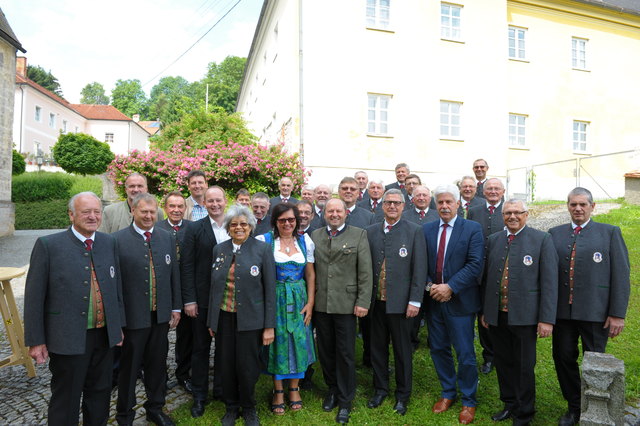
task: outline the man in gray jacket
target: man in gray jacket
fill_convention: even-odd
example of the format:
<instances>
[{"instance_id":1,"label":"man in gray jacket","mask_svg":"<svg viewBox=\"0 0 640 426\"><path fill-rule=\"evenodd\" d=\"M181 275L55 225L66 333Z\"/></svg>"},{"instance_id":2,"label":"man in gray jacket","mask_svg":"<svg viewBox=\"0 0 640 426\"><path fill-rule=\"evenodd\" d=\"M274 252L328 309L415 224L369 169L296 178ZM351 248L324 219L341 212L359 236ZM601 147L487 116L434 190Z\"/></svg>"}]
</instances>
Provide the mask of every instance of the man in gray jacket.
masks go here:
<instances>
[{"instance_id":1,"label":"man in gray jacket","mask_svg":"<svg viewBox=\"0 0 640 426\"><path fill-rule=\"evenodd\" d=\"M338 405L340 409L335 419L339 423L347 423L356 389L355 356L356 318L366 316L371 303L372 285L372 267L370 250L365 230L345 224L346 216L346 205L341 199L330 199L324 209L325 220L328 225L314 231L311 236L315 244L316 291L314 321L317 331L318 351L325 381L329 389L323 403L323 410L330 411Z\"/></svg>"},{"instance_id":2,"label":"man in gray jacket","mask_svg":"<svg viewBox=\"0 0 640 426\"><path fill-rule=\"evenodd\" d=\"M73 196L69 203L69 216L72 224L69 230L37 239L33 250L26 282L24 308L25 340L31 357L40 365L50 358L49 368L52 374L48 421L52 425L78 424L80 401L82 396L83 425L105 425L109 415L113 347L122 343L122 330L125 320L116 244L111 236L97 231L102 219L102 207L99 198L89 191Z\"/></svg>"},{"instance_id":3,"label":"man in gray jacket","mask_svg":"<svg viewBox=\"0 0 640 426\"><path fill-rule=\"evenodd\" d=\"M175 237L156 225L158 205L154 196L144 193L135 197L132 204L133 223L128 227L114 234L119 249L119 260L122 276L124 305L128 320L127 325L124 329L124 340L118 384L117 420L119 424L129 425L133 423L134 415L136 377L139 366L143 364L145 388L147 393L147 400L144 404L147 420L159 425L173 425L172 420L161 411L165 403L166 385L166 361L168 350L168 331L179 323L181 306L180 272L176 254L176 246Z\"/></svg>"},{"instance_id":4,"label":"man in gray jacket","mask_svg":"<svg viewBox=\"0 0 640 426\"><path fill-rule=\"evenodd\" d=\"M605 352L608 338L614 338L622 332L630 293L630 267L627 249L619 227L596 222L590 218L595 206L591 192L584 188L578 187L569 192L567 205L572 222L555 227L549 231L560 259L557 272L559 284L557 320L553 335L553 356L561 390L568 403L568 410L559 421L560 426L578 424L580 417L580 377L578 365L578 337L582 341L582 351Z\"/></svg>"}]
</instances>

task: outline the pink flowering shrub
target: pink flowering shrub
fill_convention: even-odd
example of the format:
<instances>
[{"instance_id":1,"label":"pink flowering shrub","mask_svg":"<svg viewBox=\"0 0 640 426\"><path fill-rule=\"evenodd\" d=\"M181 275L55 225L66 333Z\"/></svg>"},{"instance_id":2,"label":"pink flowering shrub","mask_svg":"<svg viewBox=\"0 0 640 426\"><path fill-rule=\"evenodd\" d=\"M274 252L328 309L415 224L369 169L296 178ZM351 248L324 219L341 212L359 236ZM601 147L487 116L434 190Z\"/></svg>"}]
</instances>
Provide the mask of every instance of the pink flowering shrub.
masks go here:
<instances>
[{"instance_id":1,"label":"pink flowering shrub","mask_svg":"<svg viewBox=\"0 0 640 426\"><path fill-rule=\"evenodd\" d=\"M294 183L294 192L299 192L310 173L302 167L297 153L289 154L281 144L267 147L254 144L242 145L232 142L216 141L202 149L192 149L184 141L180 140L169 151L157 150L146 152L133 151L129 156L118 155L108 167L108 174L115 184L117 192L124 197L124 181L129 174L137 172L147 177L149 193L164 194L174 190L181 191L184 195L188 194L186 176L192 170L199 169L205 173L209 184L222 186L230 196L241 188L246 188L252 193L262 191L273 196L278 193L278 180L285 176L290 177Z\"/></svg>"}]
</instances>

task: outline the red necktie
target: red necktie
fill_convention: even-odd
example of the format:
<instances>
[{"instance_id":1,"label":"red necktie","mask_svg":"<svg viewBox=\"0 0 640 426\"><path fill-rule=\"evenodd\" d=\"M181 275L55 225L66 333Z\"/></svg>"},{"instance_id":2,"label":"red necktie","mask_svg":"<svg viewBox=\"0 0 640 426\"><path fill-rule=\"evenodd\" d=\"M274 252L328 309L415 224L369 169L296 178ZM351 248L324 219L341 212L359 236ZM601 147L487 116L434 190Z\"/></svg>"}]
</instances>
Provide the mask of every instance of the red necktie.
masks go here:
<instances>
[{"instance_id":1,"label":"red necktie","mask_svg":"<svg viewBox=\"0 0 640 426\"><path fill-rule=\"evenodd\" d=\"M495 210L495 206L491 205L489 207L489 212L492 216L493 215Z\"/></svg>"},{"instance_id":2,"label":"red necktie","mask_svg":"<svg viewBox=\"0 0 640 426\"><path fill-rule=\"evenodd\" d=\"M574 234L577 234L575 235L579 234L582 228L581 226L577 226L574 230Z\"/></svg>"},{"instance_id":3,"label":"red necktie","mask_svg":"<svg viewBox=\"0 0 640 426\"><path fill-rule=\"evenodd\" d=\"M338 233L338 231L336 230L331 230L330 233L331 237L335 237Z\"/></svg>"},{"instance_id":4,"label":"red necktie","mask_svg":"<svg viewBox=\"0 0 640 426\"><path fill-rule=\"evenodd\" d=\"M378 202L377 200L373 200L372 209L373 210L375 210L377 208Z\"/></svg>"},{"instance_id":5,"label":"red necktie","mask_svg":"<svg viewBox=\"0 0 640 426\"><path fill-rule=\"evenodd\" d=\"M85 242L86 247L87 251L91 251L92 249L93 240L91 239L86 239Z\"/></svg>"},{"instance_id":6,"label":"red necktie","mask_svg":"<svg viewBox=\"0 0 640 426\"><path fill-rule=\"evenodd\" d=\"M391 225L387 225L386 227L387 231L390 231L391 230L393 226Z\"/></svg>"},{"instance_id":7,"label":"red necktie","mask_svg":"<svg viewBox=\"0 0 640 426\"><path fill-rule=\"evenodd\" d=\"M173 228L176 232L178 232L180 228L178 225L174 225Z\"/></svg>"},{"instance_id":8,"label":"red necktie","mask_svg":"<svg viewBox=\"0 0 640 426\"><path fill-rule=\"evenodd\" d=\"M351 213L351 210L349 209L346 210L347 216Z\"/></svg>"},{"instance_id":9,"label":"red necktie","mask_svg":"<svg viewBox=\"0 0 640 426\"><path fill-rule=\"evenodd\" d=\"M421 219L424 219L425 215L425 211L423 210L422 209L419 213Z\"/></svg>"},{"instance_id":10,"label":"red necktie","mask_svg":"<svg viewBox=\"0 0 640 426\"><path fill-rule=\"evenodd\" d=\"M478 187L483 184L482 183L481 181L480 181L478 181L477 185Z\"/></svg>"},{"instance_id":11,"label":"red necktie","mask_svg":"<svg viewBox=\"0 0 640 426\"><path fill-rule=\"evenodd\" d=\"M508 237L508 244L512 244L510 243L515 239L515 235L513 234L509 234Z\"/></svg>"},{"instance_id":12,"label":"red necktie","mask_svg":"<svg viewBox=\"0 0 640 426\"><path fill-rule=\"evenodd\" d=\"M360 202L363 198L363 191L360 191L358 199Z\"/></svg>"},{"instance_id":13,"label":"red necktie","mask_svg":"<svg viewBox=\"0 0 640 426\"><path fill-rule=\"evenodd\" d=\"M147 231L144 232L145 240L146 242L150 242L151 236L152 235L151 232Z\"/></svg>"},{"instance_id":14,"label":"red necktie","mask_svg":"<svg viewBox=\"0 0 640 426\"><path fill-rule=\"evenodd\" d=\"M288 198L282 198L282 202L285 203L289 202L288 201Z\"/></svg>"},{"instance_id":15,"label":"red necktie","mask_svg":"<svg viewBox=\"0 0 640 426\"><path fill-rule=\"evenodd\" d=\"M260 225L263 219L257 219L257 224Z\"/></svg>"},{"instance_id":16,"label":"red necktie","mask_svg":"<svg viewBox=\"0 0 640 426\"><path fill-rule=\"evenodd\" d=\"M400 189L404 189L405 187L405 185L403 184L401 184L399 185Z\"/></svg>"},{"instance_id":17,"label":"red necktie","mask_svg":"<svg viewBox=\"0 0 640 426\"><path fill-rule=\"evenodd\" d=\"M302 236L306 233L303 231L298 231L298 235L301 236Z\"/></svg>"},{"instance_id":18,"label":"red necktie","mask_svg":"<svg viewBox=\"0 0 640 426\"><path fill-rule=\"evenodd\" d=\"M446 242L446 232L449 225L445 223L442 226L442 230L439 242L437 254L436 267L436 283L438 284L442 283L443 277L442 275Z\"/></svg>"}]
</instances>

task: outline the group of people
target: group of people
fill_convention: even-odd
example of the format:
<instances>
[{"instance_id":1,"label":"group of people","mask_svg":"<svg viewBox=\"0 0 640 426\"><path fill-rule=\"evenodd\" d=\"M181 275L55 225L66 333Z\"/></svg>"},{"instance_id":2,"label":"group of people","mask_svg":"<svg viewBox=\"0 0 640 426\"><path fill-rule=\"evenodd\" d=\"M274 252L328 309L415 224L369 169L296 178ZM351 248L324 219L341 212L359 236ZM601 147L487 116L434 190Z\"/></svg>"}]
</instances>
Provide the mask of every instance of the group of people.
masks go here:
<instances>
[{"instance_id":1,"label":"group of people","mask_svg":"<svg viewBox=\"0 0 640 426\"><path fill-rule=\"evenodd\" d=\"M578 424L580 413L579 338L585 351L604 352L608 339L622 332L630 292L628 252L618 227L597 223L590 217L595 205L590 191L577 187L568 194L569 223L544 232L527 226L528 210L524 201L504 198L504 186L498 178L487 179L488 163L480 158L473 165L474 176L429 190L404 162L395 166L396 181L385 186L362 171L340 181L335 199L328 184L301 188L301 199L294 198L291 178L281 178L277 197L240 190L227 209L227 193L219 186L208 186L204 172L194 170L187 177L189 197L173 191L163 197L164 216L155 197L147 193L145 176L132 173L125 182L126 200L103 208L95 193L78 193L69 202L70 229L38 240L33 249L25 293L25 340L36 363L49 362L51 377L50 424L77 424L81 405L83 424L104 424L108 419L113 370L117 366L118 399L116 419L119 425L133 423L136 381L141 369L147 396L144 406L148 420L161 426L174 424L163 411L167 384L168 330L176 326L176 379L193 397L191 416L202 417L210 392L226 404L222 425L233 425L240 416L247 425L259 425L254 388L262 372L273 376L270 411L277 416L304 408L300 388L313 372L312 365L319 359L327 389L321 408L326 412L337 408L336 423L348 423L356 390L356 344L359 327L363 343L363 363L373 369L373 388L367 407L377 410L390 394L389 343L394 356L395 371L394 412L406 415L412 392L413 358L422 322L428 326L428 347L442 390L431 411L442 413L460 401L459 423L470 424L476 416L478 375L496 369L503 409L491 416L494 421L512 420L514 425L530 424L535 412L536 338L553 336L553 357L562 393L569 407L558 423L562 425ZM473 343L477 324L484 362L478 364ZM211 343L215 339L213 385L209 384Z\"/></svg>"}]
</instances>

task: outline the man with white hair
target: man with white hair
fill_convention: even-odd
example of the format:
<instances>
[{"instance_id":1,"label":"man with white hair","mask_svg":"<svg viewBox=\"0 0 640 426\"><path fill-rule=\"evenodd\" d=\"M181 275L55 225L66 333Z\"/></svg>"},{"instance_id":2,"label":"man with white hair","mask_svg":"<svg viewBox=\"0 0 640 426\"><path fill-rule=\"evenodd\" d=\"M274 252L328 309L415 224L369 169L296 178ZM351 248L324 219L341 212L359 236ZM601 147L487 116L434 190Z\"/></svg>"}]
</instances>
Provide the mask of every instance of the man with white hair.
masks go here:
<instances>
[{"instance_id":1,"label":"man with white hair","mask_svg":"<svg viewBox=\"0 0 640 426\"><path fill-rule=\"evenodd\" d=\"M474 344L474 322L481 303L478 277L482 269L484 246L482 230L479 224L457 216L457 209L459 205L459 191L455 185L438 186L434 192L438 212L440 220L426 223L423 228L427 246L428 271L427 284L428 298L423 302L427 304L427 321L431 356L442 388L441 397L432 408L433 413L440 413L448 410L457 398L457 388L461 394L462 409L459 415L459 423L468 424L474 420L477 402L476 395L478 383L478 376ZM451 349L453 345L456 353L458 370L457 375Z\"/></svg>"},{"instance_id":2,"label":"man with white hair","mask_svg":"<svg viewBox=\"0 0 640 426\"><path fill-rule=\"evenodd\" d=\"M363 171L359 171L354 174L354 178L356 179L359 190L359 194L357 198L358 202L368 199L367 186L368 188L369 179L367 173Z\"/></svg>"}]
</instances>

